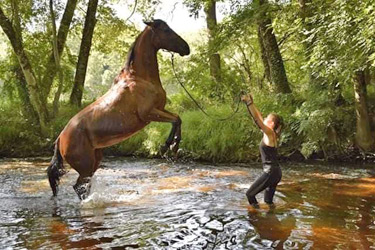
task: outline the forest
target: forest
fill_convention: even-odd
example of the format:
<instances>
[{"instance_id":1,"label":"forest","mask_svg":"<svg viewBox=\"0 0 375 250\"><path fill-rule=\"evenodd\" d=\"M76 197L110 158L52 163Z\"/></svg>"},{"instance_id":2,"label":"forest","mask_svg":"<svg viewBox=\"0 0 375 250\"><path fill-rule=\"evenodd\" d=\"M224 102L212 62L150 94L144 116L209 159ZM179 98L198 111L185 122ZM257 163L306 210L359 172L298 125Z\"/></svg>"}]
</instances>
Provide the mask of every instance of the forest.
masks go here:
<instances>
[{"instance_id":1,"label":"forest","mask_svg":"<svg viewBox=\"0 0 375 250\"><path fill-rule=\"evenodd\" d=\"M279 145L279 153L284 159L299 160L311 159L334 160L351 160L375 157L375 4L370 0L191 0L183 0L180 4L189 10L189 14L195 18L204 18L206 29L180 34L190 45L191 53L188 57L173 56L173 66L170 53L159 51L158 57L161 79L168 96L167 109L180 115L182 122L182 140L180 145L182 158L215 162L243 162L257 160L259 156L258 145L262 135L239 100L241 93L251 93L257 106L264 115L275 111L283 117L284 125ZM24 0L1 0L0 8L0 157L51 156L54 142L71 117L107 91L122 68L131 45L145 25L132 20L139 15L144 20L152 20L156 11L163 8L163 0L114 1L110 0L52 0L46 1ZM123 142L105 150L106 155L158 157L160 147L167 137L171 124L151 123L138 134ZM118 17L116 8L119 4L131 14L127 18ZM209 116L203 113L182 88L181 82ZM223 17L221 21L217 19L219 11Z\"/></svg>"}]
</instances>

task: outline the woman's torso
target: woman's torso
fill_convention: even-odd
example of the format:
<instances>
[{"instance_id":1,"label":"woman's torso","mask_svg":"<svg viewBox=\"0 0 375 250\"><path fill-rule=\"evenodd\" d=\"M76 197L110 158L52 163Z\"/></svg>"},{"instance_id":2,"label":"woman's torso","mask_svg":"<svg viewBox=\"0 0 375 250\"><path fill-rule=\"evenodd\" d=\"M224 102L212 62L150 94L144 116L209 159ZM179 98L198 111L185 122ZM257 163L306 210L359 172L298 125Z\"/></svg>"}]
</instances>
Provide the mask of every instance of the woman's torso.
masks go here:
<instances>
[{"instance_id":1,"label":"woman's torso","mask_svg":"<svg viewBox=\"0 0 375 250\"><path fill-rule=\"evenodd\" d=\"M278 156L277 149L276 147L268 146L262 140L260 143L259 148L261 156L262 163L265 171L270 169L271 166L278 166Z\"/></svg>"}]
</instances>

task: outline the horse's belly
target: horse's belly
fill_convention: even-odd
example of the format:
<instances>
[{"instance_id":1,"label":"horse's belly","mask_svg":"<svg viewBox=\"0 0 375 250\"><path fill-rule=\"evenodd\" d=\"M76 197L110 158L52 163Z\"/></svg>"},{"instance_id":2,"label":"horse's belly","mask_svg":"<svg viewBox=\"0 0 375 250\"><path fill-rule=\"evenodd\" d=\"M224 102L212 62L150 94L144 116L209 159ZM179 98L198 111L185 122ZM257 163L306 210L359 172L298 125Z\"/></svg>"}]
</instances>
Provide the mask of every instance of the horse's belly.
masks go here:
<instances>
[{"instance_id":1,"label":"horse's belly","mask_svg":"<svg viewBox=\"0 0 375 250\"><path fill-rule=\"evenodd\" d=\"M94 147L97 148L103 148L111 146L119 143L127 139L136 134L143 129L146 125L147 124L144 124L133 131L125 133L120 133L116 135L102 137L96 139Z\"/></svg>"},{"instance_id":2,"label":"horse's belly","mask_svg":"<svg viewBox=\"0 0 375 250\"><path fill-rule=\"evenodd\" d=\"M91 140L94 148L102 148L106 147L111 146L129 138L144 128L148 124L142 121L135 115L131 115L129 114L125 116L117 112L115 115L104 116L89 125L92 132L91 136Z\"/></svg>"}]
</instances>

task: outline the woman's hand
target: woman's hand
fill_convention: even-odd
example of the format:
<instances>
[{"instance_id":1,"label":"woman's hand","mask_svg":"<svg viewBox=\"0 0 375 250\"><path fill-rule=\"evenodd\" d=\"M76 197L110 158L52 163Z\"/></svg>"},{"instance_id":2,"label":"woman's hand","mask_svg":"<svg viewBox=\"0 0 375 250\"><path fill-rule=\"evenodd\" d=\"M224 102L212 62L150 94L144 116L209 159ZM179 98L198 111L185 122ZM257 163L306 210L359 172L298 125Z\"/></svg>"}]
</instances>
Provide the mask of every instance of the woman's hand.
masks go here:
<instances>
[{"instance_id":1,"label":"woman's hand","mask_svg":"<svg viewBox=\"0 0 375 250\"><path fill-rule=\"evenodd\" d=\"M245 105L251 105L253 102L253 98L251 94L246 94L248 95L242 95L241 97L241 101L245 103L247 104Z\"/></svg>"}]
</instances>

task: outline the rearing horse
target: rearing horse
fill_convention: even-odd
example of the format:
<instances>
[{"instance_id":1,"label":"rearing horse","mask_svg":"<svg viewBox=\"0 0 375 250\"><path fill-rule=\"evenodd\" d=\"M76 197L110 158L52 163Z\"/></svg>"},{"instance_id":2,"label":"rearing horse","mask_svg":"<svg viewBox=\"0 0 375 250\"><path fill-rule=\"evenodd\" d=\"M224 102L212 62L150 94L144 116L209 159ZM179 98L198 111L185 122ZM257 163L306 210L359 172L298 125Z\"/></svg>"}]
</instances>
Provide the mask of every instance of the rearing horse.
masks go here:
<instances>
[{"instance_id":1,"label":"rearing horse","mask_svg":"<svg viewBox=\"0 0 375 250\"><path fill-rule=\"evenodd\" d=\"M47 170L50 185L54 196L57 196L59 180L64 173L63 159L80 174L77 181L73 187L80 199L85 199L90 192L91 178L97 169L102 158L102 148L116 144L132 136L151 122L172 122L172 128L168 138L162 148L164 152L170 148L173 152L177 152L181 138L181 120L178 115L165 110L166 98L166 93L161 84L157 59L157 53L159 49L165 49L169 51L176 52L182 56L190 54L189 45L162 20L155 20L151 22L145 22L146 28L136 39L129 52L125 66L115 79L113 85L108 92L74 116L60 134L55 143L54 155Z\"/></svg>"}]
</instances>

